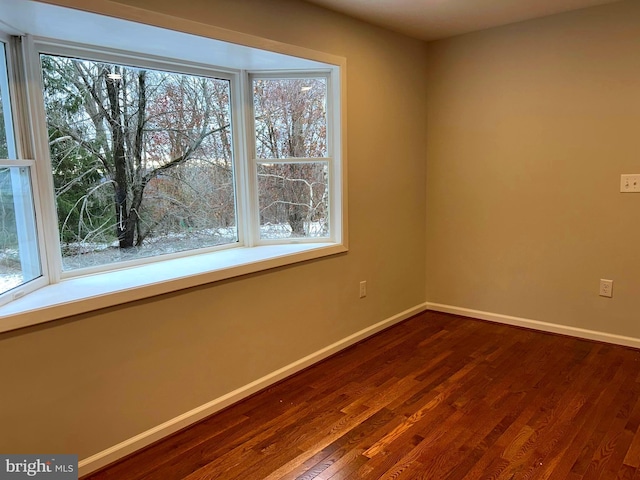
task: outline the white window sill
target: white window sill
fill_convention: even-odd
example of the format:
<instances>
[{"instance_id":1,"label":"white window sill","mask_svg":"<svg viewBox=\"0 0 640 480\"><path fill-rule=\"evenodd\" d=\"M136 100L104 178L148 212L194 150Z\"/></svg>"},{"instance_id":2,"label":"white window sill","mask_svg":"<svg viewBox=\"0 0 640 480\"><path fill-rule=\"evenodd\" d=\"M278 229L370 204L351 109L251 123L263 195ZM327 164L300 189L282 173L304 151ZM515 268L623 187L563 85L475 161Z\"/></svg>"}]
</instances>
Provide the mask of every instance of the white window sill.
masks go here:
<instances>
[{"instance_id":1,"label":"white window sill","mask_svg":"<svg viewBox=\"0 0 640 480\"><path fill-rule=\"evenodd\" d=\"M236 248L162 261L141 266L69 279L39 289L0 308L0 332L21 328L175 291L265 270L347 251L343 245L331 243L303 243L297 244L258 246L250 248Z\"/></svg>"}]
</instances>

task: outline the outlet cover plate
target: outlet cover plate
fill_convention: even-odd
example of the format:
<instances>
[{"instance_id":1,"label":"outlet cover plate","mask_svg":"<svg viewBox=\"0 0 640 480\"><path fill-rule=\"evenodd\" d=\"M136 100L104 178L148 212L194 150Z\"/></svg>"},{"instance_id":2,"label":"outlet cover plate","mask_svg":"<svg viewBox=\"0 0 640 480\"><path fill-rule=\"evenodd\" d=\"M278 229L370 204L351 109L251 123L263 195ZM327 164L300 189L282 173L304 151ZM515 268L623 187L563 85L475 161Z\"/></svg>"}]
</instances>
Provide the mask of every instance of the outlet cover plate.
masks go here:
<instances>
[{"instance_id":1,"label":"outlet cover plate","mask_svg":"<svg viewBox=\"0 0 640 480\"><path fill-rule=\"evenodd\" d=\"M600 286L599 295L605 297L612 297L613 281L613 280L604 279L600 279Z\"/></svg>"},{"instance_id":2,"label":"outlet cover plate","mask_svg":"<svg viewBox=\"0 0 640 480\"><path fill-rule=\"evenodd\" d=\"M640 193L640 174L621 174L620 192L625 193Z\"/></svg>"}]
</instances>

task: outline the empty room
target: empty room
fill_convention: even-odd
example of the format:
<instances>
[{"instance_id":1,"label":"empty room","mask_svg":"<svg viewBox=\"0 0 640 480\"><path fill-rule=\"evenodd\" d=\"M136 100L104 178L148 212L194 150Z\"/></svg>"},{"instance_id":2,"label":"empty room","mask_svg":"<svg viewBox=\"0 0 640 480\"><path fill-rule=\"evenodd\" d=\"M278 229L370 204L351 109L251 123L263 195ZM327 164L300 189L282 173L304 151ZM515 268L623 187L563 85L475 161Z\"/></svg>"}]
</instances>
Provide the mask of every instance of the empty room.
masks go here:
<instances>
[{"instance_id":1,"label":"empty room","mask_svg":"<svg viewBox=\"0 0 640 480\"><path fill-rule=\"evenodd\" d=\"M640 479L640 3L635 0L182 0L0 0L0 458L0 479L37 477L56 467L56 478L196 480L205 479Z\"/></svg>"}]
</instances>

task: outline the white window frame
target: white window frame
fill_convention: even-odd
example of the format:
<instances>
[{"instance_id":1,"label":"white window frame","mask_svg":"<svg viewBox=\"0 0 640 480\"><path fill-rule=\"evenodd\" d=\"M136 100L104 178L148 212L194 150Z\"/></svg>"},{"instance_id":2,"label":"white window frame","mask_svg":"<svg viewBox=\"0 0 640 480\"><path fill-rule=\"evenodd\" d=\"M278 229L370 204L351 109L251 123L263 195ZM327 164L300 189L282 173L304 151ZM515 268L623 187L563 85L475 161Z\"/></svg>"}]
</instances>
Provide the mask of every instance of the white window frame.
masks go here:
<instances>
[{"instance_id":1,"label":"white window frame","mask_svg":"<svg viewBox=\"0 0 640 480\"><path fill-rule=\"evenodd\" d=\"M26 36L22 44L22 53L25 63L28 109L14 113L14 123L31 129L26 135L31 143L25 149L32 149L36 161L32 171L33 190L41 251L42 277L22 287L16 288L10 302L0 307L0 332L57 319L174 291L347 251L346 232L346 169L343 157L342 134L345 103L344 92L344 59L327 64L327 69L283 70L242 70L94 47L65 41ZM185 73L191 73L230 79L232 91L232 111L238 244L234 244L131 262L103 272L85 271L81 275L62 273L57 218L55 207L41 84L40 53L62 55ZM254 155L248 154L254 147L252 118L253 100L247 93L252 85L251 76L283 78L327 75L327 108L329 160L324 158L318 160L329 161L330 201L330 238L260 240L257 188L257 165ZM289 54L306 50L283 45L280 50ZM26 134L21 130L15 137ZM52 199L41 203L40 198ZM340 58L326 55L332 60ZM29 152L18 152L23 156Z\"/></svg>"},{"instance_id":2,"label":"white window frame","mask_svg":"<svg viewBox=\"0 0 640 480\"><path fill-rule=\"evenodd\" d=\"M340 177L339 163L336 159L335 126L341 124L337 115L335 105L339 105L334 86L335 80L332 70L315 70L296 71L285 70L281 71L254 71L248 73L248 90L245 95L250 105L250 111L247 130L250 142L247 148L249 154L252 173L251 177L253 182L251 189L254 212L259 212L259 200L257 174L257 168L259 164L292 164L315 163L327 163L328 167L329 209L329 237L303 237L293 238L288 242L295 243L312 243L320 241L336 242L336 239L341 238L339 204L340 206L339 189L334 187L334 183ZM280 79L300 79L302 78L324 78L326 82L326 89L327 109L326 113L327 127L327 156L315 158L311 157L279 158L257 158L257 147L254 104L253 99L253 81L257 79L275 80ZM253 225L252 235L257 245L269 245L282 243L283 239L263 239L260 235L260 220L258 215Z\"/></svg>"},{"instance_id":3,"label":"white window frame","mask_svg":"<svg viewBox=\"0 0 640 480\"><path fill-rule=\"evenodd\" d=\"M236 199L236 220L240 215L238 198L246 196L241 183L237 179L238 164L244 156L243 144L236 133L242 130L243 121L240 92L242 88L240 80L241 72L192 63L187 63L150 56L133 55L128 53L94 46L75 44L48 39L27 37L30 44L29 53L25 54L30 65L32 81L28 84L33 87L29 94L33 100L31 113L32 121L37 124L40 131L47 131L46 117L42 87L41 66L40 55L63 56L85 60L109 63L183 74L202 76L230 81L230 100L232 129L234 184ZM51 202L46 217L47 243L50 247L48 258L52 282L84 275L96 274L117 269L135 267L140 265L243 246L246 234L238 221L237 242L205 248L142 258L120 262L116 266L104 265L67 271L63 271L60 253L60 240L55 202ZM42 191L46 191L51 199L54 191L50 153L47 137L40 135L35 146L36 157L41 159L40 166L48 175L43 175L39 187Z\"/></svg>"},{"instance_id":4,"label":"white window frame","mask_svg":"<svg viewBox=\"0 0 640 480\"><path fill-rule=\"evenodd\" d=\"M17 159L19 156L17 150L17 144L14 132L12 108L13 100L11 96L13 89L8 87L13 74L13 69L10 52L11 46L11 37L4 35L0 35L0 42L3 48L0 48L0 64L6 67L6 76L0 72L0 91L6 92L2 99L3 114L8 154L9 159Z\"/></svg>"},{"instance_id":5,"label":"white window frame","mask_svg":"<svg viewBox=\"0 0 640 480\"><path fill-rule=\"evenodd\" d=\"M23 140L30 138L29 132L16 132L17 128L21 130L27 125L27 120L24 116L22 110L16 106L22 104L21 99L25 93L23 89L24 82L20 74L20 69L14 66L12 51L20 48L9 35L0 31L0 41L4 47L0 55L0 61L6 68L6 75L0 75L0 81L5 94L2 99L5 130L7 139L8 159L0 159L0 166L7 167L19 167L28 169L30 185L21 185L20 177L12 172L12 182L13 188L29 188L31 195L31 200L26 203L15 204L16 198L22 198L21 192L14 196L14 206L16 210L16 221L18 229L21 262L23 273L25 268L39 273L34 278L0 295L0 306L6 304L43 287L48 284L48 273L42 261L42 253L45 246L43 231L37 217L41 207L37 173L34 160L20 159L30 153L30 143ZM35 217L35 229L24 224L24 210L33 210ZM28 248L29 240L23 237L26 235L36 235L34 248Z\"/></svg>"},{"instance_id":6,"label":"white window frame","mask_svg":"<svg viewBox=\"0 0 640 480\"><path fill-rule=\"evenodd\" d=\"M14 196L14 205L18 235L19 252L21 267L23 274L30 278L20 285L6 292L0 296L0 306L18 299L47 285L48 279L41 261L41 252L43 247L42 234L36 216L38 211L37 176L34 160L0 159L0 168L19 168L28 170L28 185L25 185L24 179L15 171L11 171L12 185ZM27 189L29 195L24 194Z\"/></svg>"}]
</instances>

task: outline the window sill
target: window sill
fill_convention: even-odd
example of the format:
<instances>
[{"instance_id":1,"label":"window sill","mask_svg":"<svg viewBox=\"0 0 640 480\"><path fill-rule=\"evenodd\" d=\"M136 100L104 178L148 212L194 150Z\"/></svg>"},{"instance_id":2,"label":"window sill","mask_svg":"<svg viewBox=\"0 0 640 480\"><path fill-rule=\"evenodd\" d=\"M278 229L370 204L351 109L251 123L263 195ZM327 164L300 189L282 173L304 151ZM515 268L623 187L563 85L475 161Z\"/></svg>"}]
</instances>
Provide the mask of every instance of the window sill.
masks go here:
<instances>
[{"instance_id":1,"label":"window sill","mask_svg":"<svg viewBox=\"0 0 640 480\"><path fill-rule=\"evenodd\" d=\"M302 244L272 245L247 248L237 248L173 259L136 267L64 280L59 283L46 286L8 304L0 307L0 333L125 303L256 272L348 251L343 245L330 243L304 243Z\"/></svg>"}]
</instances>

